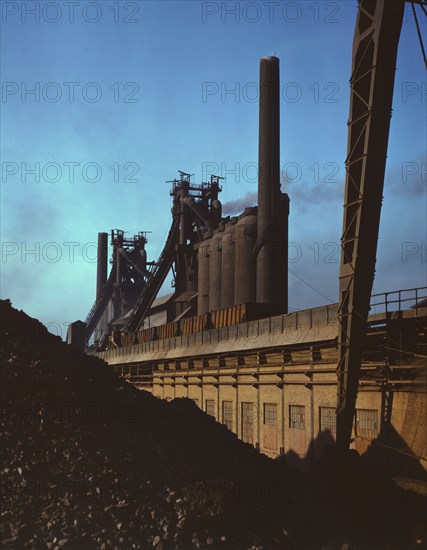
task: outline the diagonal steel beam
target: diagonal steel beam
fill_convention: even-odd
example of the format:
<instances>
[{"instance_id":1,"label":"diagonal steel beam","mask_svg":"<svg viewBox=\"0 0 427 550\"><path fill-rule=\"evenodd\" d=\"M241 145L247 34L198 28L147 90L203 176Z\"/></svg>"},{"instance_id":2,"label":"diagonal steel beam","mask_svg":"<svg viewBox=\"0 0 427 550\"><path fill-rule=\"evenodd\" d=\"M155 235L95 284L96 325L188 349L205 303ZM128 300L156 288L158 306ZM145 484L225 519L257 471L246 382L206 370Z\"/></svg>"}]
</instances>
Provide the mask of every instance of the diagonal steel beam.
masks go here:
<instances>
[{"instance_id":1,"label":"diagonal steel beam","mask_svg":"<svg viewBox=\"0 0 427 550\"><path fill-rule=\"evenodd\" d=\"M353 44L353 63L351 81L350 113L348 127L348 141L344 213L339 286L340 303L338 313L339 326L338 349L337 441L337 449L343 453L350 446L361 365L363 344L366 333L369 306L375 271L376 254L390 123L397 52L404 10L404 0L360 0Z\"/></svg>"}]
</instances>

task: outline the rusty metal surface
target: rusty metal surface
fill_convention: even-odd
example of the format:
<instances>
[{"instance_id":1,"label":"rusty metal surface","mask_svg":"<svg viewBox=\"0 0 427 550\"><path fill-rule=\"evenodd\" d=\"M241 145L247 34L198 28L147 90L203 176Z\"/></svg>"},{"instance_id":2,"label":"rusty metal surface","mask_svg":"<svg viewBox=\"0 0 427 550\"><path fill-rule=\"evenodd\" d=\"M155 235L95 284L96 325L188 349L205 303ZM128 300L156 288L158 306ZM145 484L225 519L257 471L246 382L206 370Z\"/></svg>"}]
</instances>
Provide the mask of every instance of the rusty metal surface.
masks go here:
<instances>
[{"instance_id":1,"label":"rusty metal surface","mask_svg":"<svg viewBox=\"0 0 427 550\"><path fill-rule=\"evenodd\" d=\"M401 0L360 0L354 38L349 121L344 213L339 291L340 303L338 312L339 324L339 349L337 407L337 446L342 452L349 448L360 372L361 357L366 330L374 273L386 160L397 52L405 2Z\"/></svg>"}]
</instances>

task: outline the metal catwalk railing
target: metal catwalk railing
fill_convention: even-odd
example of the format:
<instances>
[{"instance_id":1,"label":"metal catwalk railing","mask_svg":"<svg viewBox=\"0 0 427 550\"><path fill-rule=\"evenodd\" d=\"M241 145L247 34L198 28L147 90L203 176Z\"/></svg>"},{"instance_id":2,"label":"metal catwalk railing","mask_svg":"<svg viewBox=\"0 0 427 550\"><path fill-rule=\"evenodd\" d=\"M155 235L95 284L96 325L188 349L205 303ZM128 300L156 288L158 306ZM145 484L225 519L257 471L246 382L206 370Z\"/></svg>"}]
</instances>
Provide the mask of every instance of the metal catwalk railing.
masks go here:
<instances>
[{"instance_id":1,"label":"metal catwalk railing","mask_svg":"<svg viewBox=\"0 0 427 550\"><path fill-rule=\"evenodd\" d=\"M292 337L290 344L301 343L305 340L304 335L307 331L313 332L314 338L319 331L319 327L324 327L321 340L334 340L337 336L337 323L336 316L337 304L332 304L321 308L310 309L260 320L252 321L216 329L211 329L198 333L176 336L172 338L151 341L104 352L101 353L101 357L106 360L110 358L126 357L127 361L131 361L130 357L146 353L160 352L164 353L179 348L198 346L205 346L230 341L235 345L236 340L244 341L246 347L256 347L257 343L261 337L268 335L271 346L275 340L281 341L283 334ZM379 304L383 304L384 321L387 317L385 309L386 302L388 308L391 303L395 303L394 299L389 300L388 295L401 293L396 302L402 307L412 299L404 297L404 293L414 291L417 297L417 305L427 291L427 286L415 289L408 289L375 295L375 297L384 296L384 300L380 300ZM418 313L421 307L411 309L415 312L415 316L424 315L427 306L423 306L422 312ZM378 323L380 319L376 317L374 323ZM390 309L386 312L390 314Z\"/></svg>"},{"instance_id":2,"label":"metal catwalk railing","mask_svg":"<svg viewBox=\"0 0 427 550\"><path fill-rule=\"evenodd\" d=\"M417 311L419 308L422 301L427 299L427 286L419 287L408 289L402 289L394 291L376 294L371 295L371 312L374 313L397 311L410 308ZM375 309L379 307L379 311Z\"/></svg>"}]
</instances>

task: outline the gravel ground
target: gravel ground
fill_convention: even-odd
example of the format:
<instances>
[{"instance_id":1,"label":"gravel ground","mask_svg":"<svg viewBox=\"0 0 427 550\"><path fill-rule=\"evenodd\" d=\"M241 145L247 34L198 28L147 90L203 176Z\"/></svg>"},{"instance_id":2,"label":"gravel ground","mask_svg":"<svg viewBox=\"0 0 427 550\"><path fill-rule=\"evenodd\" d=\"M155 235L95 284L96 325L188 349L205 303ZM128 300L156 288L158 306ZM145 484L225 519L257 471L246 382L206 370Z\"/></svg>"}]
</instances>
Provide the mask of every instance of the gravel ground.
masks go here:
<instances>
[{"instance_id":1,"label":"gravel ground","mask_svg":"<svg viewBox=\"0 0 427 550\"><path fill-rule=\"evenodd\" d=\"M15 550L26 549L116 550L185 548L264 549L274 548L293 549L317 548L347 550L363 548L421 548L425 544L424 501L412 493L406 494L358 463L338 468L329 465L314 477L301 473L283 462L268 459L204 413L189 399L177 399L168 403L136 389L121 379L102 361L79 353L48 332L38 321L17 310L7 301L1 301L1 442L1 482L2 506L0 530L3 547Z\"/></svg>"}]
</instances>

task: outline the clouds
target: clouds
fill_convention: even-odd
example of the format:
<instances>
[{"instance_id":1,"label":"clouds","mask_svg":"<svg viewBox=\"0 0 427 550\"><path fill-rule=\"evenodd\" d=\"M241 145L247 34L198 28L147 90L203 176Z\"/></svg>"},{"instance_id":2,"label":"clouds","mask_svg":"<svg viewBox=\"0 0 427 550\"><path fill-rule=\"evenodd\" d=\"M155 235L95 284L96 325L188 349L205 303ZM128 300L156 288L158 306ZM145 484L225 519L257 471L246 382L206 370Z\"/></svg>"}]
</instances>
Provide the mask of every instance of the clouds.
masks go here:
<instances>
[{"instance_id":1,"label":"clouds","mask_svg":"<svg viewBox=\"0 0 427 550\"><path fill-rule=\"evenodd\" d=\"M399 164L394 165L386 172L385 181L385 194L389 191L396 196L400 197L404 196L409 197L420 198L426 194L427 184L427 162L426 153L414 155L413 161L410 159L403 161Z\"/></svg>"},{"instance_id":2,"label":"clouds","mask_svg":"<svg viewBox=\"0 0 427 550\"><path fill-rule=\"evenodd\" d=\"M319 306L338 299L338 283L340 250L345 184L344 179L334 182L324 182L316 184L308 181L282 181L282 190L289 194L291 201L291 214L289 220L289 302L292 310ZM378 244L375 282L374 287L376 293L425 285L426 269L427 268L425 254L426 198L425 155L414 155L414 161L391 164L385 175L384 195ZM257 192L248 192L242 197L223 204L223 214L240 214L245 207L257 205ZM409 254L403 255L402 250L410 250Z\"/></svg>"},{"instance_id":3,"label":"clouds","mask_svg":"<svg viewBox=\"0 0 427 550\"><path fill-rule=\"evenodd\" d=\"M323 263L330 251L327 243L340 241L344 195L344 165L352 39L357 5L340 2L339 24L314 23L314 11L302 3L302 19L292 24L280 18L270 23L265 7L260 22L234 21L231 13L223 21L220 13L203 22L201 7L190 1L186 11L179 2L145 3L139 14L139 23L114 22L114 11L105 9L99 23L87 23L77 12L74 24L21 22L18 15L2 28L4 67L3 80L33 89L37 81L42 88L48 83L58 83L64 95L54 104L41 93L40 102L18 93L2 105L2 156L5 161L45 166L55 162L63 168L63 178L55 184L45 180L37 184L30 175L23 184L19 173L2 187L3 238L15 242L42 243L77 241L83 244L95 240L97 232L118 228L134 233L141 230L149 231L148 260L157 260L170 226L170 199L165 181L174 177L180 168L196 174L195 181L200 179L200 167L214 159L228 177L223 189L232 200L223 202L224 216L241 214L245 207L257 205L256 176L258 105L242 90L259 77L259 58L274 51L281 59L281 85L291 84L303 92L299 102L282 93L282 160L289 166L298 158L303 172L298 179L283 178L282 188L291 198L290 239L300 247L301 256L290 269L327 296L334 294L337 282L336 264ZM403 239L414 240L425 216L421 211L426 178L421 156L413 156L415 164L402 164L400 159L412 159L413 143L423 145L425 108L420 96L411 96L394 111L390 145L390 165L396 169L388 171L384 192L387 202L383 211L385 238L391 240L390 226L399 228L393 235L396 245L387 244L387 270L391 272ZM84 317L94 297L96 267L84 261L66 262L66 253L58 263L13 262L2 265L2 295L12 297L16 306L30 309L37 317L56 317L60 311L66 321ZM404 81L421 81L425 76L413 62L414 45L404 39L413 36L413 25L404 26L399 51ZM315 305L324 299L295 276L289 276L296 307ZM94 183L84 178L83 167L88 163L97 163L102 169L102 178ZM92 81L102 88L102 98L92 104L93 85L83 97L84 86ZM214 82L221 91L203 100L203 83ZM65 163L78 162L74 183L68 179ZM69 101L65 82L77 82L75 102ZM125 87L131 82L138 83L137 103L128 102L133 87ZM328 100L331 82L338 102ZM401 216L402 202L411 215ZM139 166L133 177L130 164ZM139 179L137 184L124 181L129 178Z\"/></svg>"},{"instance_id":4,"label":"clouds","mask_svg":"<svg viewBox=\"0 0 427 550\"><path fill-rule=\"evenodd\" d=\"M226 202L222 206L223 216L232 215L238 215L242 213L246 207L251 207L257 205L258 196L257 192L247 192L244 197Z\"/></svg>"},{"instance_id":5,"label":"clouds","mask_svg":"<svg viewBox=\"0 0 427 550\"><path fill-rule=\"evenodd\" d=\"M383 194L388 199L400 198L404 196L407 198L413 197L418 199L425 196L427 183L426 166L426 158L424 153L414 157L414 160L403 161L397 164L392 164L386 171ZM294 208L301 212L306 212L311 207L317 205L328 205L341 206L344 204L345 182L344 177L338 181L324 181L320 183L315 183L307 181L301 181L295 182L283 179L282 187L289 195Z\"/></svg>"},{"instance_id":6,"label":"clouds","mask_svg":"<svg viewBox=\"0 0 427 550\"><path fill-rule=\"evenodd\" d=\"M281 186L288 193L293 208L300 212L306 213L313 207L322 205L337 206L344 203L344 193L345 185L343 180L337 183L324 183L315 184L307 182L287 183Z\"/></svg>"}]
</instances>

